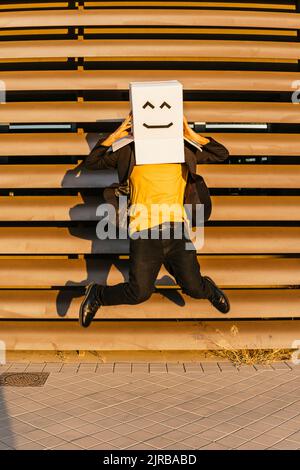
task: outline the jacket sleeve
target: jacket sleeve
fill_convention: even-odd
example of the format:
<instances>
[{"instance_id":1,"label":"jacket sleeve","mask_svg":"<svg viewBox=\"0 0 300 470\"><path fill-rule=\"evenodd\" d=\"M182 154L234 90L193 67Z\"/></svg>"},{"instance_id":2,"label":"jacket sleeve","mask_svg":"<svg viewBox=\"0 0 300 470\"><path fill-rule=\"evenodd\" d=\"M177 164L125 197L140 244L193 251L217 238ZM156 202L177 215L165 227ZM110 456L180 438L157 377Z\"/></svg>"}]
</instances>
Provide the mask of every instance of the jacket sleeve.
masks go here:
<instances>
[{"instance_id":1,"label":"jacket sleeve","mask_svg":"<svg viewBox=\"0 0 300 470\"><path fill-rule=\"evenodd\" d=\"M83 164L86 169L92 170L113 169L117 168L117 164L119 155L119 151L112 152L111 147L103 146L102 143L106 138L106 137L101 137L92 150L88 156L84 160Z\"/></svg>"},{"instance_id":2,"label":"jacket sleeve","mask_svg":"<svg viewBox=\"0 0 300 470\"><path fill-rule=\"evenodd\" d=\"M222 144L218 142L213 138L211 136L206 136L211 141L202 146L202 150L196 150L196 158L198 164L202 163L213 162L221 162L225 160L229 157L229 153L226 147Z\"/></svg>"}]
</instances>

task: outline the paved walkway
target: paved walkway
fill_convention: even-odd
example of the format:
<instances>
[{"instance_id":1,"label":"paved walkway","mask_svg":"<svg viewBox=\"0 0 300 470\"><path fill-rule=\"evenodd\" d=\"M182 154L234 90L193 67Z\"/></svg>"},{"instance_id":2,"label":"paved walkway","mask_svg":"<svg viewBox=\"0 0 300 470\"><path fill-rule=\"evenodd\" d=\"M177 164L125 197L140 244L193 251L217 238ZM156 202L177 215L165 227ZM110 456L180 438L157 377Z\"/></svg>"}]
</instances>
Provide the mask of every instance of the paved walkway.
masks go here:
<instances>
[{"instance_id":1,"label":"paved walkway","mask_svg":"<svg viewBox=\"0 0 300 470\"><path fill-rule=\"evenodd\" d=\"M57 363L29 364L14 363L0 366L0 372L51 372L43 387L18 387L0 386L0 450L9 449L168 449L300 449L300 366L295 366L290 363L276 363L269 367L244 367L237 371L229 362L205 363L166 364L162 363L146 364L115 363L111 364L61 364Z\"/></svg>"}]
</instances>

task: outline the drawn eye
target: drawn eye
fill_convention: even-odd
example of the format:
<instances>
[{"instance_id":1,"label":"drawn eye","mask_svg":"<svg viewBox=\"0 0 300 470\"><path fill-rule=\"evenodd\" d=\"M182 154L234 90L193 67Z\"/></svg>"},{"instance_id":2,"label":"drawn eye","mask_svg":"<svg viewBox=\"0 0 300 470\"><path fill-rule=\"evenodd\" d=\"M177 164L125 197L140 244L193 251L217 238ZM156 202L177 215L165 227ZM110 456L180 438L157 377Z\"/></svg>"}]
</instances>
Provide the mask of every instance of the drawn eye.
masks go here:
<instances>
[{"instance_id":1,"label":"drawn eye","mask_svg":"<svg viewBox=\"0 0 300 470\"><path fill-rule=\"evenodd\" d=\"M160 108L162 108L166 106L167 107L170 109L171 107L168 103L164 101L160 106Z\"/></svg>"},{"instance_id":2,"label":"drawn eye","mask_svg":"<svg viewBox=\"0 0 300 470\"><path fill-rule=\"evenodd\" d=\"M150 106L153 110L154 106L154 105L148 101L143 105L143 109L144 109L148 106Z\"/></svg>"}]
</instances>

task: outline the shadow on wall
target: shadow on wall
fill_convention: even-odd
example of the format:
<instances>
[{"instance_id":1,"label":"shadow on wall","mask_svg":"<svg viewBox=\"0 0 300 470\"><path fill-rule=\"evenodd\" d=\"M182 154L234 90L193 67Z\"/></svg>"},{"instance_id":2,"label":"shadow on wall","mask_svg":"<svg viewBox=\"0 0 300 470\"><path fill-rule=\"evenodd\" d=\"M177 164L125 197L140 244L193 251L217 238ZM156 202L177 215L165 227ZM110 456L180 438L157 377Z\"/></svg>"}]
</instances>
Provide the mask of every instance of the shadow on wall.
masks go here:
<instances>
[{"instance_id":1,"label":"shadow on wall","mask_svg":"<svg viewBox=\"0 0 300 470\"><path fill-rule=\"evenodd\" d=\"M75 226L67 227L72 236L91 241L91 255L85 256L86 270L86 278L79 282L68 280L62 290L58 293L56 301L57 315L63 317L67 315L73 299L78 298L83 296L85 292L85 286L92 282L106 285L110 271L114 267L120 272L124 281L128 279L128 261L120 259L114 253L124 254L128 252L128 240L101 240L96 237L96 220L95 215L97 207L104 202L101 189L99 189L99 195L95 195L95 190L91 196L86 190L87 186L87 174L91 173L96 176L97 172L85 170L81 162L76 168L67 171L62 181L62 187L78 188L78 192L81 196L83 203L77 205L70 209L69 213L71 221L77 222ZM185 306L185 301L178 291L167 289L160 289L159 292L171 301L180 306ZM99 178L99 186L105 185L110 186L116 182L116 176L109 172L104 171ZM158 282L161 286L166 285L174 284L174 280L169 276L163 276ZM89 142L90 150L92 149L96 142L94 137L93 145ZM94 256L100 254L104 255L100 258ZM100 136L96 134L96 140ZM89 135L86 139L89 141Z\"/></svg>"}]
</instances>

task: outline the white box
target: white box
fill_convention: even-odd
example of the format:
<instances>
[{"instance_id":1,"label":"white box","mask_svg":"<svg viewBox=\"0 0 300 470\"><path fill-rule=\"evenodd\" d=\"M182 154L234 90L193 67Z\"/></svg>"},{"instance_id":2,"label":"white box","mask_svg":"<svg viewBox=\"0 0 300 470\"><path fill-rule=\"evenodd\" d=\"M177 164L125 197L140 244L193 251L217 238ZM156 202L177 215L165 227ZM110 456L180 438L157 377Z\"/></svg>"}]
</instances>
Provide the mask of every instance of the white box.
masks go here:
<instances>
[{"instance_id":1,"label":"white box","mask_svg":"<svg viewBox=\"0 0 300 470\"><path fill-rule=\"evenodd\" d=\"M181 83L175 79L171 81L131 82L129 87L131 106L133 117L133 134L135 149L136 164L179 163L184 163L183 111L183 87Z\"/></svg>"}]
</instances>

